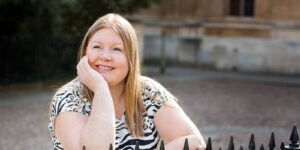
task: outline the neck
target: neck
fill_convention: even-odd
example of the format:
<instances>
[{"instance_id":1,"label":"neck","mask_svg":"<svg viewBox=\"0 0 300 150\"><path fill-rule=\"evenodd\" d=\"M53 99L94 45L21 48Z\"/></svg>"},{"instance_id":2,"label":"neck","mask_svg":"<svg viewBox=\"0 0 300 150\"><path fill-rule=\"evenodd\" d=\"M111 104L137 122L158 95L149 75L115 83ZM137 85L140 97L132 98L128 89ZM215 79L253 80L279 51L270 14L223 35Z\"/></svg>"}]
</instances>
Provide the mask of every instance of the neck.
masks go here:
<instances>
[{"instance_id":1,"label":"neck","mask_svg":"<svg viewBox=\"0 0 300 150\"><path fill-rule=\"evenodd\" d=\"M125 83L123 83L117 86L112 86L108 87L110 88L110 93L111 93L114 105L116 118L120 120L125 109Z\"/></svg>"},{"instance_id":2,"label":"neck","mask_svg":"<svg viewBox=\"0 0 300 150\"><path fill-rule=\"evenodd\" d=\"M123 81L122 83L116 86L109 86L110 92L113 99L113 101L115 106L121 104L125 102L125 84Z\"/></svg>"}]
</instances>

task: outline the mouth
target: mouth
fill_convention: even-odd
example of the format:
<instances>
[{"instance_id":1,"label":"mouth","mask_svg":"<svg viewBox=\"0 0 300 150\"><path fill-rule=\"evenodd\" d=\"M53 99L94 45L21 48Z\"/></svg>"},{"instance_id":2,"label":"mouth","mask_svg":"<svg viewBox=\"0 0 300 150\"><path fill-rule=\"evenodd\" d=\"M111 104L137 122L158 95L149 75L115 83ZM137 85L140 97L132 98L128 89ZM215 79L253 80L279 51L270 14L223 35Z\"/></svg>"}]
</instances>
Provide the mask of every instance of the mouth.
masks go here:
<instances>
[{"instance_id":1,"label":"mouth","mask_svg":"<svg viewBox=\"0 0 300 150\"><path fill-rule=\"evenodd\" d=\"M102 71L109 71L115 69L113 67L101 65L96 65L96 69Z\"/></svg>"}]
</instances>

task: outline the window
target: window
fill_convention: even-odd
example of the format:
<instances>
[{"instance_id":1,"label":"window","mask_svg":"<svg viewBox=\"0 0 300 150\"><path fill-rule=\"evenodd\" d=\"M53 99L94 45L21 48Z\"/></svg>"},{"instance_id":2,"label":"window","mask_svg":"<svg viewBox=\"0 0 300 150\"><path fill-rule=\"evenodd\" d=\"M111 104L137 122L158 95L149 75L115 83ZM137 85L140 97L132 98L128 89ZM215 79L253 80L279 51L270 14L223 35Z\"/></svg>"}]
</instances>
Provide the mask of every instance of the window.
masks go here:
<instances>
[{"instance_id":1,"label":"window","mask_svg":"<svg viewBox=\"0 0 300 150\"><path fill-rule=\"evenodd\" d=\"M249 16L250 17L254 16L254 0L244 0L244 16Z\"/></svg>"},{"instance_id":2,"label":"window","mask_svg":"<svg viewBox=\"0 0 300 150\"><path fill-rule=\"evenodd\" d=\"M230 0L230 15L233 16L239 16L240 12L240 0Z\"/></svg>"},{"instance_id":3,"label":"window","mask_svg":"<svg viewBox=\"0 0 300 150\"><path fill-rule=\"evenodd\" d=\"M233 16L237 16L244 17L242 16L249 17L253 17L254 15L254 7L255 3L254 2L256 1L252 0L230 0L230 15Z\"/></svg>"}]
</instances>

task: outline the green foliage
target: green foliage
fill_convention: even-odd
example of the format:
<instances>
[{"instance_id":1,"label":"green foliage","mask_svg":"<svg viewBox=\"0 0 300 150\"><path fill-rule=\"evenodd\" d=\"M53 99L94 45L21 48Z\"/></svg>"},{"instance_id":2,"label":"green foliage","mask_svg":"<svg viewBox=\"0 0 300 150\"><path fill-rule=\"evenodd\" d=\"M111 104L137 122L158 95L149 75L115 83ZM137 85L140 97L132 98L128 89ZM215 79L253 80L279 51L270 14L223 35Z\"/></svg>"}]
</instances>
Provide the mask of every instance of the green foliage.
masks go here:
<instances>
[{"instance_id":1,"label":"green foliage","mask_svg":"<svg viewBox=\"0 0 300 150\"><path fill-rule=\"evenodd\" d=\"M124 13L129 14L143 7L149 6L149 4L159 0L0 0L0 48L1 52L0 63L1 68L0 77L0 84L8 84L16 82L27 82L54 79L59 79L68 78L76 75L75 67L77 60L79 46L82 38L89 26L99 17L107 13L111 12L123 14Z\"/></svg>"},{"instance_id":2,"label":"green foliage","mask_svg":"<svg viewBox=\"0 0 300 150\"><path fill-rule=\"evenodd\" d=\"M129 14L141 8L149 6L151 2L155 2L158 0L88 0L90 1L84 0L78 0L72 5L67 5L63 6L67 9L62 9L64 10L62 14L65 18L64 31L66 31L70 33L76 33L76 35L79 35L85 32L92 23L99 17L107 13L113 12L114 13L118 13L122 14L125 13ZM73 17L76 16L75 18Z\"/></svg>"},{"instance_id":3,"label":"green foliage","mask_svg":"<svg viewBox=\"0 0 300 150\"><path fill-rule=\"evenodd\" d=\"M1 35L23 35L34 34L52 36L56 33L61 32L62 19L61 14L60 4L53 1L43 0L3 0L0 4L0 9L1 13L0 18L0 27Z\"/></svg>"},{"instance_id":4,"label":"green foliage","mask_svg":"<svg viewBox=\"0 0 300 150\"><path fill-rule=\"evenodd\" d=\"M48 80L63 79L73 77L75 76L76 70L75 69L77 61L77 56L78 49L81 39L71 36L66 35L54 38L52 37L38 36L15 36L0 38L1 52L1 65L0 84L7 84L17 82L26 82Z\"/></svg>"},{"instance_id":5,"label":"green foliage","mask_svg":"<svg viewBox=\"0 0 300 150\"><path fill-rule=\"evenodd\" d=\"M58 36L62 33L70 33L78 35L82 35L93 22L99 17L109 12L120 13L122 14L125 13L129 14L143 7L149 6L151 2L159 1L157 0L60 0L56 1L52 0L0 0L0 31L1 35L10 35L15 34L19 35L30 34L39 34L50 36Z\"/></svg>"}]
</instances>

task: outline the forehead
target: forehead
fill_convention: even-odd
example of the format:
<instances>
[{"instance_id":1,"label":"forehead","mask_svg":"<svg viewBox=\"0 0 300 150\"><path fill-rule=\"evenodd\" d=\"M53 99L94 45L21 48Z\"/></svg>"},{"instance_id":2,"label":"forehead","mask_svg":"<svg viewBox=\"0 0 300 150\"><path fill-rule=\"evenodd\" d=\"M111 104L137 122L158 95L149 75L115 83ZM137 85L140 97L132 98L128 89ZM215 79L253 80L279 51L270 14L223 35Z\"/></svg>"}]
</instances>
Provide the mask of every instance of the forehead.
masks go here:
<instances>
[{"instance_id":1,"label":"forehead","mask_svg":"<svg viewBox=\"0 0 300 150\"><path fill-rule=\"evenodd\" d=\"M88 43L97 42L106 43L110 43L117 44L115 43L122 44L123 46L123 41L121 37L118 32L117 32L114 30L110 28L103 28L99 30L94 33L90 39L90 42Z\"/></svg>"}]
</instances>

